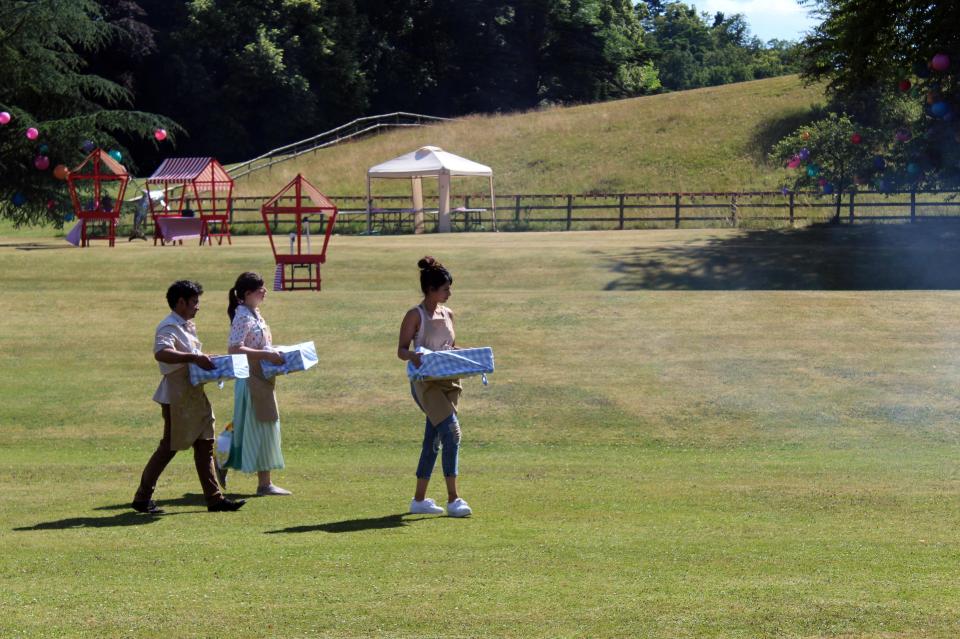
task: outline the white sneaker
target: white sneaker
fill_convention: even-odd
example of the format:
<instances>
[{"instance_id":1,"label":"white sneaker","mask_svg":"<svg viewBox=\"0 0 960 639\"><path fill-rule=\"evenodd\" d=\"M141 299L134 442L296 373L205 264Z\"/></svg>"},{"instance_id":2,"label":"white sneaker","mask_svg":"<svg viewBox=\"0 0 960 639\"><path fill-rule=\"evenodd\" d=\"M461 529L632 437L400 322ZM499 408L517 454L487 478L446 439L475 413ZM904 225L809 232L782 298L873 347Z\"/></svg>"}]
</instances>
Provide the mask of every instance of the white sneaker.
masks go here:
<instances>
[{"instance_id":1,"label":"white sneaker","mask_svg":"<svg viewBox=\"0 0 960 639\"><path fill-rule=\"evenodd\" d=\"M466 517L472 514L472 510L467 503L462 498L458 498L452 502L448 502L447 507L447 515L451 517Z\"/></svg>"},{"instance_id":2,"label":"white sneaker","mask_svg":"<svg viewBox=\"0 0 960 639\"><path fill-rule=\"evenodd\" d=\"M257 496L273 496L292 495L290 491L277 486L272 483L266 486L258 486L257 491Z\"/></svg>"},{"instance_id":3,"label":"white sneaker","mask_svg":"<svg viewBox=\"0 0 960 639\"><path fill-rule=\"evenodd\" d=\"M445 511L435 503L433 499L427 498L421 501L411 500L409 513L414 514L441 514Z\"/></svg>"}]
</instances>

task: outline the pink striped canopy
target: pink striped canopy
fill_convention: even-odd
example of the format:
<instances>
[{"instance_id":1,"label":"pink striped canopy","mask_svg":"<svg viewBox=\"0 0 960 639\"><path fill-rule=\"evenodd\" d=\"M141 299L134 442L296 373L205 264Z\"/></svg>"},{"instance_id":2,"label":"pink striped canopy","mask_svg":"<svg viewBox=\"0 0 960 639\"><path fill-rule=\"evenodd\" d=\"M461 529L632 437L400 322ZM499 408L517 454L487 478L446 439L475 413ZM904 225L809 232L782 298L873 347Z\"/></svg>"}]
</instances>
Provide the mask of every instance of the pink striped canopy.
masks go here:
<instances>
[{"instance_id":1,"label":"pink striped canopy","mask_svg":"<svg viewBox=\"0 0 960 639\"><path fill-rule=\"evenodd\" d=\"M186 157L184 158L171 158L165 159L152 175L147 180L147 184L193 184L197 192L211 191L222 192L229 192L233 186L233 181L221 164L213 157Z\"/></svg>"}]
</instances>

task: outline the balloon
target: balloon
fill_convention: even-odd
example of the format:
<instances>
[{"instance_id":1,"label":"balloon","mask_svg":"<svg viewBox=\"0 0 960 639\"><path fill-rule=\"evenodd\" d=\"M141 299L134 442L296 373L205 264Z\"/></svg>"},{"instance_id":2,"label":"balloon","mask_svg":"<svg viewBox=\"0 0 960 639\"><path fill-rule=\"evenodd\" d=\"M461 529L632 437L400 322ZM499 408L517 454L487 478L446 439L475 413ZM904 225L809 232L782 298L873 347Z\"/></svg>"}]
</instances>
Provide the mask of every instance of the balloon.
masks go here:
<instances>
[{"instance_id":1,"label":"balloon","mask_svg":"<svg viewBox=\"0 0 960 639\"><path fill-rule=\"evenodd\" d=\"M911 133L906 128L901 128L896 131L895 136L896 141L901 142L905 142L911 140Z\"/></svg>"},{"instance_id":2,"label":"balloon","mask_svg":"<svg viewBox=\"0 0 960 639\"><path fill-rule=\"evenodd\" d=\"M162 141L166 139L167 134L166 129L160 128L154 131L154 136L157 141Z\"/></svg>"},{"instance_id":3,"label":"balloon","mask_svg":"<svg viewBox=\"0 0 960 639\"><path fill-rule=\"evenodd\" d=\"M907 165L907 172L912 175L917 175L920 171L920 167L916 162L912 162Z\"/></svg>"},{"instance_id":4,"label":"balloon","mask_svg":"<svg viewBox=\"0 0 960 639\"><path fill-rule=\"evenodd\" d=\"M853 133L850 138L851 143L855 145L859 145L862 141L862 136L858 133Z\"/></svg>"},{"instance_id":5,"label":"balloon","mask_svg":"<svg viewBox=\"0 0 960 639\"><path fill-rule=\"evenodd\" d=\"M74 214L72 211L68 211L65 215L64 218L66 222L72 221L74 218Z\"/></svg>"},{"instance_id":6,"label":"balloon","mask_svg":"<svg viewBox=\"0 0 960 639\"><path fill-rule=\"evenodd\" d=\"M27 199L25 195L21 192L17 192L12 196L11 200L14 206L19 207L26 203Z\"/></svg>"},{"instance_id":7,"label":"balloon","mask_svg":"<svg viewBox=\"0 0 960 639\"><path fill-rule=\"evenodd\" d=\"M28 139L32 140L36 140L39 136L39 132L35 127L31 127L26 130L25 134Z\"/></svg>"},{"instance_id":8,"label":"balloon","mask_svg":"<svg viewBox=\"0 0 960 639\"><path fill-rule=\"evenodd\" d=\"M790 191L785 185L781 190L781 194L785 196L788 195L789 195Z\"/></svg>"},{"instance_id":9,"label":"balloon","mask_svg":"<svg viewBox=\"0 0 960 639\"><path fill-rule=\"evenodd\" d=\"M950 65L950 59L948 55L943 53L938 53L932 59L930 65L935 71L942 72L947 70Z\"/></svg>"},{"instance_id":10,"label":"balloon","mask_svg":"<svg viewBox=\"0 0 960 639\"><path fill-rule=\"evenodd\" d=\"M810 134L808 131L804 131L803 133L802 131L801 137L803 140L807 140L810 138Z\"/></svg>"},{"instance_id":11,"label":"balloon","mask_svg":"<svg viewBox=\"0 0 960 639\"><path fill-rule=\"evenodd\" d=\"M69 173L67 166L62 164L58 164L53 170L53 173L56 178L62 180L66 180Z\"/></svg>"},{"instance_id":12,"label":"balloon","mask_svg":"<svg viewBox=\"0 0 960 639\"><path fill-rule=\"evenodd\" d=\"M886 165L885 159L880 156L875 156L873 159L873 166L875 170L883 170Z\"/></svg>"},{"instance_id":13,"label":"balloon","mask_svg":"<svg viewBox=\"0 0 960 639\"><path fill-rule=\"evenodd\" d=\"M818 185L822 187L823 186L827 184L827 180L825 178L821 177L818 181Z\"/></svg>"},{"instance_id":14,"label":"balloon","mask_svg":"<svg viewBox=\"0 0 960 639\"><path fill-rule=\"evenodd\" d=\"M56 205L56 201L50 198L47 202L47 206L48 210L50 210L54 209Z\"/></svg>"},{"instance_id":15,"label":"balloon","mask_svg":"<svg viewBox=\"0 0 960 639\"><path fill-rule=\"evenodd\" d=\"M822 189L824 194L831 194L834 192L834 188L832 184L828 183L826 183L822 185Z\"/></svg>"},{"instance_id":16,"label":"balloon","mask_svg":"<svg viewBox=\"0 0 960 639\"><path fill-rule=\"evenodd\" d=\"M915 75L920 78L926 78L930 76L928 65L922 62L918 62L914 64L913 70Z\"/></svg>"},{"instance_id":17,"label":"balloon","mask_svg":"<svg viewBox=\"0 0 960 639\"><path fill-rule=\"evenodd\" d=\"M912 85L909 79L903 79L898 82L898 87L901 92L905 92L909 91Z\"/></svg>"},{"instance_id":18,"label":"balloon","mask_svg":"<svg viewBox=\"0 0 960 639\"><path fill-rule=\"evenodd\" d=\"M787 164L787 168L794 169L799 168L801 161L798 155L794 155Z\"/></svg>"},{"instance_id":19,"label":"balloon","mask_svg":"<svg viewBox=\"0 0 960 639\"><path fill-rule=\"evenodd\" d=\"M807 167L807 175L810 177L816 177L820 172L819 166L812 164Z\"/></svg>"},{"instance_id":20,"label":"balloon","mask_svg":"<svg viewBox=\"0 0 960 639\"><path fill-rule=\"evenodd\" d=\"M930 110L931 113L934 117L941 118L947 115L950 111L949 106L946 102L942 101L937 101L932 104Z\"/></svg>"},{"instance_id":21,"label":"balloon","mask_svg":"<svg viewBox=\"0 0 960 639\"><path fill-rule=\"evenodd\" d=\"M81 148L82 148L83 152L88 154L92 152L96 148L96 144L91 140L85 140L82 144Z\"/></svg>"},{"instance_id":22,"label":"balloon","mask_svg":"<svg viewBox=\"0 0 960 639\"><path fill-rule=\"evenodd\" d=\"M46 155L49 151L49 146L46 144L40 144L38 147L38 153L41 155Z\"/></svg>"},{"instance_id":23,"label":"balloon","mask_svg":"<svg viewBox=\"0 0 960 639\"><path fill-rule=\"evenodd\" d=\"M0 125L7 125L11 121L12 117L9 112L3 111L0 114Z\"/></svg>"},{"instance_id":24,"label":"balloon","mask_svg":"<svg viewBox=\"0 0 960 639\"><path fill-rule=\"evenodd\" d=\"M122 153L118 150L114 149L109 151L109 156L112 157L115 161L120 162L122 161Z\"/></svg>"},{"instance_id":25,"label":"balloon","mask_svg":"<svg viewBox=\"0 0 960 639\"><path fill-rule=\"evenodd\" d=\"M42 155L37 155L34 160L34 165L37 170L44 171L48 169L50 165L50 160L48 156Z\"/></svg>"},{"instance_id":26,"label":"balloon","mask_svg":"<svg viewBox=\"0 0 960 639\"><path fill-rule=\"evenodd\" d=\"M808 148L804 147L805 148L802 148L798 154L798 156L801 160L806 161L810 156L810 152Z\"/></svg>"}]
</instances>

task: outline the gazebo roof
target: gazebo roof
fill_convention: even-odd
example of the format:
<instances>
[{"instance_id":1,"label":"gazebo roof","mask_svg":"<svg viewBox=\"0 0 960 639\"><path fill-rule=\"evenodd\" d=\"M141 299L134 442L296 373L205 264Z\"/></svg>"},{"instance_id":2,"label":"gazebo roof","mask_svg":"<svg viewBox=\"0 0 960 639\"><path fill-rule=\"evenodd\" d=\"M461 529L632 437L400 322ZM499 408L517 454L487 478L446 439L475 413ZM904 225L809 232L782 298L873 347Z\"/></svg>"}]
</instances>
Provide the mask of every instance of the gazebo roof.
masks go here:
<instances>
[{"instance_id":1,"label":"gazebo roof","mask_svg":"<svg viewBox=\"0 0 960 639\"><path fill-rule=\"evenodd\" d=\"M424 146L417 150L379 164L368 169L367 173L370 178L394 178L447 175L454 176L492 176L492 169L487 166L448 152L436 146Z\"/></svg>"},{"instance_id":2,"label":"gazebo roof","mask_svg":"<svg viewBox=\"0 0 960 639\"><path fill-rule=\"evenodd\" d=\"M128 173L124 166L118 162L106 152L99 148L97 148L87 155L85 159L74 169L70 173L77 177L93 177L93 175L88 176L80 172L89 164L93 162L95 174L99 172L100 165L107 167L112 174L116 176L128 176Z\"/></svg>"},{"instance_id":3,"label":"gazebo roof","mask_svg":"<svg viewBox=\"0 0 960 639\"><path fill-rule=\"evenodd\" d=\"M148 183L189 183L195 181L199 184L216 184L219 190L233 184L233 180L222 166L214 157L186 157L184 158L167 158L161 164L147 180Z\"/></svg>"},{"instance_id":4,"label":"gazebo roof","mask_svg":"<svg viewBox=\"0 0 960 639\"><path fill-rule=\"evenodd\" d=\"M298 173L296 177L261 207L264 211L269 210L273 212L295 212L299 209L307 208L336 210L337 208L329 198L323 194L302 175ZM281 199L286 197L295 197L295 204L291 206L280 205ZM311 203L312 207L305 203L305 199Z\"/></svg>"}]
</instances>

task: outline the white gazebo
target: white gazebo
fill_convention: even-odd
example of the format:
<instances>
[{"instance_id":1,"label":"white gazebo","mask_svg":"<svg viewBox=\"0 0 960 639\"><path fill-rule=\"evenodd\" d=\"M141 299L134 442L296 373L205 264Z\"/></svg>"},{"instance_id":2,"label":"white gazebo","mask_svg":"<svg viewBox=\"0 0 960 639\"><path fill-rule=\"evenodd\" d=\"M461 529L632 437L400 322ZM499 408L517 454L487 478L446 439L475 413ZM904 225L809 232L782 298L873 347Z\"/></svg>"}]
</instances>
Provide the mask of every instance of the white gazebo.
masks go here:
<instances>
[{"instance_id":1,"label":"white gazebo","mask_svg":"<svg viewBox=\"0 0 960 639\"><path fill-rule=\"evenodd\" d=\"M450 185L451 177L458 176L488 177L493 226L496 231L496 215L492 168L445 151L436 146L425 146L414 151L372 167L367 172L367 233L372 231L371 206L371 179L375 178L396 179L411 178L415 233L423 233L423 208L422 177L437 177L439 201L438 210L438 231L443 232L450 232Z\"/></svg>"}]
</instances>

